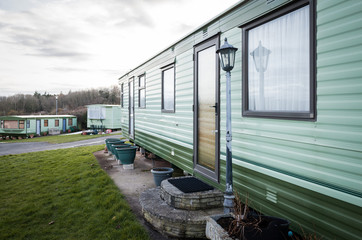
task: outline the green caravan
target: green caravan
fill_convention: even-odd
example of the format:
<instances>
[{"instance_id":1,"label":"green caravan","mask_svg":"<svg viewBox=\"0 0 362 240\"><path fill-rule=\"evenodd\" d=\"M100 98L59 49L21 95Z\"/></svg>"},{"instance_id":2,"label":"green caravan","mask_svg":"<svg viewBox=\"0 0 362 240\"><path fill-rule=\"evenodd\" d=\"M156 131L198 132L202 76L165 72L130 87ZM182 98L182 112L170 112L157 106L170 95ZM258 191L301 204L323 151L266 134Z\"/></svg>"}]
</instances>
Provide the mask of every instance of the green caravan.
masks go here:
<instances>
[{"instance_id":1,"label":"green caravan","mask_svg":"<svg viewBox=\"0 0 362 240\"><path fill-rule=\"evenodd\" d=\"M14 115L10 116L0 116L0 136L5 137L22 137L37 136L51 134L58 134L62 132L66 132L77 128L77 117L73 115Z\"/></svg>"},{"instance_id":2,"label":"green caravan","mask_svg":"<svg viewBox=\"0 0 362 240\"><path fill-rule=\"evenodd\" d=\"M247 195L252 206L263 213L288 219L294 231L315 233L326 239L359 239L362 235L362 63L361 25L362 19L362 1L296 0L245 0L236 4L119 78L121 93L121 122L123 134L140 146L172 163L176 166L220 189L225 190L226 137L226 78L216 53L226 38L229 43L238 49L234 68L231 72L232 171L234 188L240 194Z\"/></svg>"},{"instance_id":3,"label":"green caravan","mask_svg":"<svg viewBox=\"0 0 362 240\"><path fill-rule=\"evenodd\" d=\"M91 128L114 129L121 129L121 109L120 105L112 105L98 104L95 104L91 105L87 105L87 128Z\"/></svg>"}]
</instances>

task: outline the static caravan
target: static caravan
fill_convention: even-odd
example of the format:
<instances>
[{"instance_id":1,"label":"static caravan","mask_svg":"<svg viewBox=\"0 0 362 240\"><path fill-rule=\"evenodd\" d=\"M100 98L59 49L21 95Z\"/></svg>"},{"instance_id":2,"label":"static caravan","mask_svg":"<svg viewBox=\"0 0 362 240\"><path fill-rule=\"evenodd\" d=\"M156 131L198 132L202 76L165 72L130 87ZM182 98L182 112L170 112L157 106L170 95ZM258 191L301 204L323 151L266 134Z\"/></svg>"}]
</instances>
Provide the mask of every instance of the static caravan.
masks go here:
<instances>
[{"instance_id":1,"label":"static caravan","mask_svg":"<svg viewBox=\"0 0 362 240\"><path fill-rule=\"evenodd\" d=\"M113 129L121 129L121 112L120 105L109 105L99 104L96 104L92 105L87 105L87 128L92 128Z\"/></svg>"},{"instance_id":2,"label":"static caravan","mask_svg":"<svg viewBox=\"0 0 362 240\"><path fill-rule=\"evenodd\" d=\"M72 115L15 115L13 116L4 116L0 117L1 124L0 129L0 136L4 137L8 136L12 136L16 137L18 136L23 137L34 136L38 135L51 134L57 132L65 132L72 128L76 128L77 124L77 120L76 116Z\"/></svg>"},{"instance_id":3,"label":"static caravan","mask_svg":"<svg viewBox=\"0 0 362 240\"><path fill-rule=\"evenodd\" d=\"M288 219L293 229L316 233L327 239L359 239L362 235L362 37L362 1L296 0L248 0L240 2L118 79L121 89L121 120L123 133L140 146L167 160L178 167L220 189L225 191L226 133L226 78L216 53L226 38L230 44L237 48L235 65L231 73L231 90L232 154L234 190L242 194L248 194L251 204L263 213Z\"/></svg>"}]
</instances>

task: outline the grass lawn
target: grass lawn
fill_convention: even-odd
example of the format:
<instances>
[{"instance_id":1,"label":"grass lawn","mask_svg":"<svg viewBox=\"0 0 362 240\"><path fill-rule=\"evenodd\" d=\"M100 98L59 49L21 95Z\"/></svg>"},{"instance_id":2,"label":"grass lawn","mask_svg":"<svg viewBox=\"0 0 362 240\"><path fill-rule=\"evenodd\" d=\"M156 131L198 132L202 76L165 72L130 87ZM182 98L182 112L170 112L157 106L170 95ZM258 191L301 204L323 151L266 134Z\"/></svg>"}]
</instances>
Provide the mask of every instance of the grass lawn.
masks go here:
<instances>
[{"instance_id":1,"label":"grass lawn","mask_svg":"<svg viewBox=\"0 0 362 240\"><path fill-rule=\"evenodd\" d=\"M84 140L101 137L112 137L112 134L106 134L88 135L75 134L71 135L63 135L45 136L32 138L17 140L12 140L2 141L5 142L9 143L26 142L47 142L56 144L57 143L63 143Z\"/></svg>"},{"instance_id":2,"label":"grass lawn","mask_svg":"<svg viewBox=\"0 0 362 240\"><path fill-rule=\"evenodd\" d=\"M123 196L110 178L100 167L92 152L103 149L103 146L83 147L23 154L0 156L0 239L109 239L149 239L147 232L137 220Z\"/></svg>"}]
</instances>

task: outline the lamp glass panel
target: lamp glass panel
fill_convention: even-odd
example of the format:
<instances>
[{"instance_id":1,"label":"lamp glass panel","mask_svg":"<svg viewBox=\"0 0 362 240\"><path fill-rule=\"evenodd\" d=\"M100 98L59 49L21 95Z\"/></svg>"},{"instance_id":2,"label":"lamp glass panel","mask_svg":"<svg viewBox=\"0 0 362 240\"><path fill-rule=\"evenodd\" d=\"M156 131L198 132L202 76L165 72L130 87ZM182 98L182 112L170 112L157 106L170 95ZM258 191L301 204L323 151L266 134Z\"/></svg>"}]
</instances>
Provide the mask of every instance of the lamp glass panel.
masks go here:
<instances>
[{"instance_id":1,"label":"lamp glass panel","mask_svg":"<svg viewBox=\"0 0 362 240\"><path fill-rule=\"evenodd\" d=\"M230 64L229 60L228 51L223 51L221 54L223 65L223 69L225 69L229 68Z\"/></svg>"},{"instance_id":2,"label":"lamp glass panel","mask_svg":"<svg viewBox=\"0 0 362 240\"><path fill-rule=\"evenodd\" d=\"M230 49L229 52L229 59L230 57L229 62L229 64L232 69L234 66L235 58L235 54L236 50L234 49Z\"/></svg>"}]
</instances>

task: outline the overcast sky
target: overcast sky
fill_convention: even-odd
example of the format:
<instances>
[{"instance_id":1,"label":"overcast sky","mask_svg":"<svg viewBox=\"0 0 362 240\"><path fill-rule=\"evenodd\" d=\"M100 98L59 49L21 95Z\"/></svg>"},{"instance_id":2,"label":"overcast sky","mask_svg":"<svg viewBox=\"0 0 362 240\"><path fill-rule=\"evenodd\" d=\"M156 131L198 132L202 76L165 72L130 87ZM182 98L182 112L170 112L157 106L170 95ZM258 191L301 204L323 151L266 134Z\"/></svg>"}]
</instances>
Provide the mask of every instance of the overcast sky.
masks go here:
<instances>
[{"instance_id":1,"label":"overcast sky","mask_svg":"<svg viewBox=\"0 0 362 240\"><path fill-rule=\"evenodd\" d=\"M31 94L35 92L57 94L61 92L66 93L70 90L85 89L101 87L109 87L118 83L117 79L126 72L163 50L198 27L237 2L239 0L0 0L0 96L7 96L19 93Z\"/></svg>"}]
</instances>

